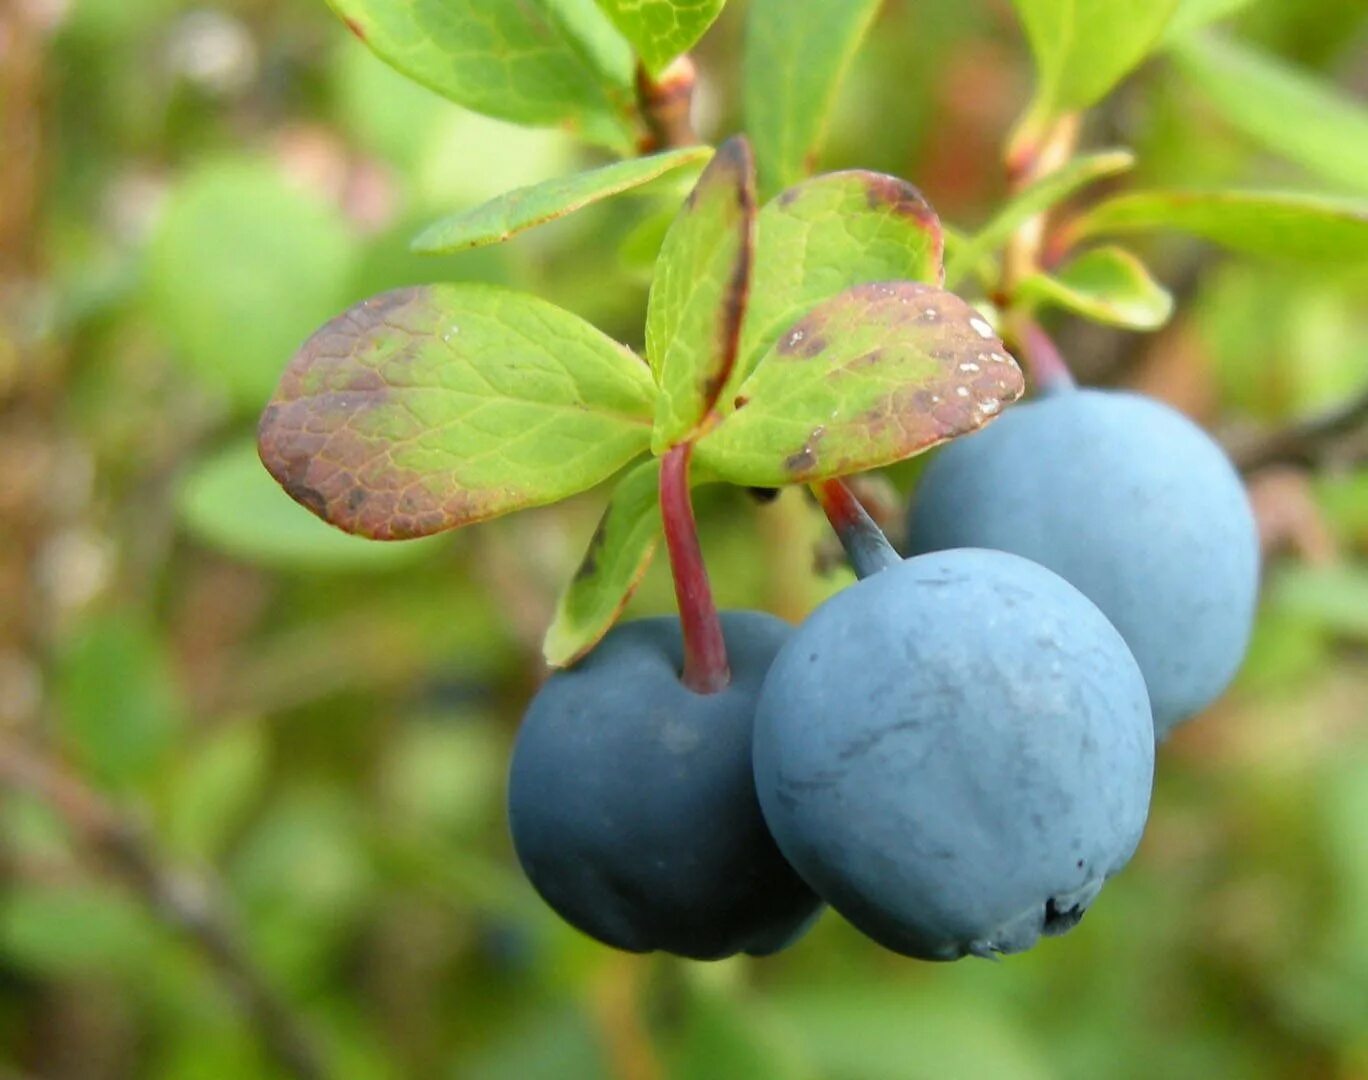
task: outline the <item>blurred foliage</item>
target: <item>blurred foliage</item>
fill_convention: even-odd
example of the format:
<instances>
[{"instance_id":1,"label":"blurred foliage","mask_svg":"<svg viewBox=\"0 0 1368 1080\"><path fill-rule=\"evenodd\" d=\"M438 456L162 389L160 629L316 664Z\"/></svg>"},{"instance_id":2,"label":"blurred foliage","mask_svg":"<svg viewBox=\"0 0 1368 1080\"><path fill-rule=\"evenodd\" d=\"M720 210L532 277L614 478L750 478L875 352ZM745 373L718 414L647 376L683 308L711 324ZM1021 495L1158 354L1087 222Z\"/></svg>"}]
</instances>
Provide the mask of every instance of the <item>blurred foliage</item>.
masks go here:
<instances>
[{"instance_id":1,"label":"blurred foliage","mask_svg":"<svg viewBox=\"0 0 1368 1080\"><path fill-rule=\"evenodd\" d=\"M601 492L414 547L374 546L331 532L276 490L249 450L255 414L297 341L342 306L386 288L432 280L490 281L535 291L640 348L646 264L660 243L671 193L647 188L485 250L425 260L406 247L420 225L511 189L607 160L556 131L519 128L464 112L393 73L346 35L319 0L19 0L0 40L0 116L6 123L0 269L0 729L28 727L82 779L128 814L166 865L219 889L251 963L319 1040L332 1075L350 1078L785 1078L1362 1077L1368 1074L1368 471L1329 459L1274 494L1279 533L1253 652L1233 693L1163 749L1151 827L1138 857L1076 932L999 964L920 965L883 953L829 915L799 947L771 960L692 965L612 954L557 923L518 874L503 825L503 769L520 710L540 676L539 639L605 502ZM46 800L0 792L0 1076L169 1079L282 1076L239 992L215 961L80 842ZM1256 185L1312 192L1323 177L1363 185L1318 123L1361 109L1368 82L1368 11L1360 0L1185 4L1190 19L1230 13L1219 42L1144 64L1088 118L1086 146L1132 145L1144 186ZM1284 427L1345 401L1368 384L1368 307L1363 276L1231 258L1186 238L1136 245L1178 304L1173 323L1153 338L1055 320L1085 379L1141 385L1229 436ZM1011 5L993 0L888 0L833 103L823 166L887 169L913 181L954 226L979 227L1004 204L1000 150L1030 93L1033 66ZM797 491L762 507L734 489L700 491L702 535L721 604L761 606L795 620L850 578L833 570L821 518ZM699 45L701 129L711 139L741 124L744 1L734 0ZM669 575L654 565L631 606L635 613L671 610ZM1276 95L1278 117L1257 115L1230 81L1247 69ZM1322 116L1303 79L1339 88ZM888 472L905 493L918 465Z\"/></svg>"}]
</instances>

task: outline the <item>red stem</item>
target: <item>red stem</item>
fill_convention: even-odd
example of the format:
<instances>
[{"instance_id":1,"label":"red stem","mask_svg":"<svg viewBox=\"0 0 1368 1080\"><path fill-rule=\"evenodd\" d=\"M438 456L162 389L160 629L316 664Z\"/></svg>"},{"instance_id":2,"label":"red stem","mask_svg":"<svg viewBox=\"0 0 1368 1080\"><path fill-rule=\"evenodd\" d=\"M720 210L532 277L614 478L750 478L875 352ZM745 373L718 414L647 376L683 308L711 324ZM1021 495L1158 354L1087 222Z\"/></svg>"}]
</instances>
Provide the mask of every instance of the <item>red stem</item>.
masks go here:
<instances>
[{"instance_id":1,"label":"red stem","mask_svg":"<svg viewBox=\"0 0 1368 1080\"><path fill-rule=\"evenodd\" d=\"M661 461L660 494L664 533L674 581L684 646L684 668L681 678L685 686L696 693L709 694L723 690L731 682L725 643L700 546L690 497L689 472L692 444L686 443L672 448Z\"/></svg>"},{"instance_id":2,"label":"red stem","mask_svg":"<svg viewBox=\"0 0 1368 1080\"><path fill-rule=\"evenodd\" d=\"M843 547L854 570L861 579L869 577L901 561L900 557L885 535L847 485L841 479L830 479L813 485L812 489Z\"/></svg>"},{"instance_id":3,"label":"red stem","mask_svg":"<svg viewBox=\"0 0 1368 1080\"><path fill-rule=\"evenodd\" d=\"M1066 361L1049 335L1034 320L1024 320L1020 328L1020 349L1038 393L1050 393L1074 388L1076 383Z\"/></svg>"}]
</instances>

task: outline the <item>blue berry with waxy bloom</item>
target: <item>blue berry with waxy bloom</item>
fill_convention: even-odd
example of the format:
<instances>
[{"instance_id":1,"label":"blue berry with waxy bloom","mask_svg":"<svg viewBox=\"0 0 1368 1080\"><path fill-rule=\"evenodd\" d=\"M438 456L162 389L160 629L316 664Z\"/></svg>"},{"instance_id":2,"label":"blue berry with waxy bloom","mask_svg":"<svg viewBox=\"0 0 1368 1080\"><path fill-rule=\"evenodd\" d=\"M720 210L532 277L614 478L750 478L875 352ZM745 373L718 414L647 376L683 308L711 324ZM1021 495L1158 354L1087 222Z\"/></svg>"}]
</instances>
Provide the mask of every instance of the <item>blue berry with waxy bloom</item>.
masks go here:
<instances>
[{"instance_id":1,"label":"blue berry with waxy bloom","mask_svg":"<svg viewBox=\"0 0 1368 1080\"><path fill-rule=\"evenodd\" d=\"M1089 600L1057 575L1018 556L987 550L954 550L895 562L824 602L790 638L769 669L757 708L754 753L757 790L766 819L784 855L819 895L865 934L896 952L929 960L1017 952L1075 925L1106 881L1129 860L1139 841L1148 814L1154 762L1152 724L1143 677L1120 635Z\"/></svg>"},{"instance_id":2,"label":"blue berry with waxy bloom","mask_svg":"<svg viewBox=\"0 0 1368 1080\"><path fill-rule=\"evenodd\" d=\"M568 922L603 943L636 953L660 950L695 959L717 959L741 952L762 955L779 950L801 935L821 903L785 861L765 826L754 788L751 754L755 702L770 662L793 631L782 620L757 612L725 612L720 616L731 672L730 684L718 692L700 695L680 682L685 653L677 618L655 618L619 624L580 664L552 676L532 701L516 741L510 774L509 817L516 853L532 884L551 907Z\"/></svg>"}]
</instances>

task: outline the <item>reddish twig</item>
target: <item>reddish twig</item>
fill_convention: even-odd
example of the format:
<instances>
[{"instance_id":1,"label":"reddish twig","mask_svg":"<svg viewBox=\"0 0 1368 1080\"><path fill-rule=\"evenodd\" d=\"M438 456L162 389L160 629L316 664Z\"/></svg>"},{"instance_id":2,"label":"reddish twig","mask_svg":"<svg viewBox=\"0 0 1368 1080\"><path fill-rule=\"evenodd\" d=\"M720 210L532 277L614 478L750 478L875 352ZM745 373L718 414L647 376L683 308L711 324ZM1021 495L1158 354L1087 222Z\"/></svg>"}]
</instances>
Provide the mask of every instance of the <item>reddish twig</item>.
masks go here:
<instances>
[{"instance_id":1,"label":"reddish twig","mask_svg":"<svg viewBox=\"0 0 1368 1080\"><path fill-rule=\"evenodd\" d=\"M901 561L900 557L887 538L846 484L841 479L831 479L812 485L812 489L847 555L852 567L860 578L867 578Z\"/></svg>"},{"instance_id":2,"label":"reddish twig","mask_svg":"<svg viewBox=\"0 0 1368 1080\"><path fill-rule=\"evenodd\" d=\"M695 64L686 54L670 64L658 78L652 78L644 66L639 66L637 74L637 93L639 107L649 134L640 149L644 153L696 145L699 139L692 122L692 106L697 74Z\"/></svg>"},{"instance_id":3,"label":"reddish twig","mask_svg":"<svg viewBox=\"0 0 1368 1080\"><path fill-rule=\"evenodd\" d=\"M729 684L730 674L725 643L698 537L689 484L689 472L692 444L685 443L671 449L662 459L660 483L661 507L664 531L674 582L684 643L685 659L682 680L689 689L704 694L719 692Z\"/></svg>"}]
</instances>

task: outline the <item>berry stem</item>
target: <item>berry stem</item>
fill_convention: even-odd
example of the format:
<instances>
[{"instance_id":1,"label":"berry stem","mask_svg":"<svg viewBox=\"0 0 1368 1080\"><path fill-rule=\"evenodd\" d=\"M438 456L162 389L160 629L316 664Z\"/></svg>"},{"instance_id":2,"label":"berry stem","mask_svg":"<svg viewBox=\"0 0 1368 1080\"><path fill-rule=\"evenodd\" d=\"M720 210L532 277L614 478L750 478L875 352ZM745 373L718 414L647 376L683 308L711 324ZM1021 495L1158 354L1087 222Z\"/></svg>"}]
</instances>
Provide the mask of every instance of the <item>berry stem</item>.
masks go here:
<instances>
[{"instance_id":1,"label":"berry stem","mask_svg":"<svg viewBox=\"0 0 1368 1080\"><path fill-rule=\"evenodd\" d=\"M860 579L868 578L902 560L885 535L847 485L841 479L831 479L812 485L812 489L845 551L853 569Z\"/></svg>"},{"instance_id":2,"label":"berry stem","mask_svg":"<svg viewBox=\"0 0 1368 1080\"><path fill-rule=\"evenodd\" d=\"M684 646L684 667L681 677L685 686L696 693L707 694L719 692L730 683L730 675L725 643L700 545L690 496L689 475L692 443L684 443L671 449L661 460L660 495L664 532L675 588Z\"/></svg>"},{"instance_id":3,"label":"berry stem","mask_svg":"<svg viewBox=\"0 0 1368 1080\"><path fill-rule=\"evenodd\" d=\"M1017 329L1019 351L1025 361L1037 393L1046 394L1073 389L1076 384L1072 374L1060 351L1046 331L1034 320L1022 319Z\"/></svg>"}]
</instances>

